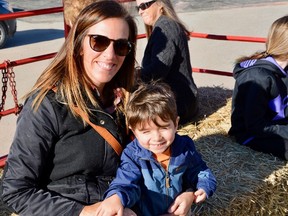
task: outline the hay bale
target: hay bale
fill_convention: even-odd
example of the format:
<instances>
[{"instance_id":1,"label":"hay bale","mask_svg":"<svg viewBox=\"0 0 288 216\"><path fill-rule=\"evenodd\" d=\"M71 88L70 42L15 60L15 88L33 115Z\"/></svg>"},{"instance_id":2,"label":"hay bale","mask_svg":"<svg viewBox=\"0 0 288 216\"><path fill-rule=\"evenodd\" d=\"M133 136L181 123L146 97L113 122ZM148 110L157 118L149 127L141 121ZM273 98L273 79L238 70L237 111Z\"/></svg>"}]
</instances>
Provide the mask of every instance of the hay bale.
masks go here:
<instances>
[{"instance_id":1,"label":"hay bale","mask_svg":"<svg viewBox=\"0 0 288 216\"><path fill-rule=\"evenodd\" d=\"M196 122L187 125L179 129L179 133L189 135L195 142L196 147L217 178L218 184L216 193L204 203L193 206L193 215L210 216L236 215L241 216L253 215L264 216L269 215L288 216L288 163L268 154L261 153L240 145L233 141L227 134L230 127L230 122L231 100L232 91L221 87L199 87L199 103L200 111ZM0 215L7 216L15 216L15 214L11 215L0 203ZM2 175L0 169L0 176Z\"/></svg>"},{"instance_id":2,"label":"hay bale","mask_svg":"<svg viewBox=\"0 0 288 216\"><path fill-rule=\"evenodd\" d=\"M288 163L277 158L271 155L258 152L244 146L239 145L227 135L230 125L231 101L232 91L217 87L215 92L215 88L200 88L199 91L201 112L197 123L188 125L180 129L179 133L186 134L194 139L197 150L202 154L203 158L216 176L218 183L217 192L203 204L196 205L194 208L194 215L220 215L235 215L239 216L256 215L288 215Z\"/></svg>"}]
</instances>

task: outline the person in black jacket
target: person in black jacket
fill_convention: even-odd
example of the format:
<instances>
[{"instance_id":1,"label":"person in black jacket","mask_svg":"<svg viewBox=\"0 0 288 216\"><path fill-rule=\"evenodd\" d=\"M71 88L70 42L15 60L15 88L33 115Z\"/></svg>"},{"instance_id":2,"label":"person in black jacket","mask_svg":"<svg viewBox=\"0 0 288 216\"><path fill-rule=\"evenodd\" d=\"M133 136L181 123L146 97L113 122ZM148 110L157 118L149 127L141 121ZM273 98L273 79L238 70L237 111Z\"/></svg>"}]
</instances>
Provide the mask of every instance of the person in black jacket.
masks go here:
<instances>
[{"instance_id":1,"label":"person in black jacket","mask_svg":"<svg viewBox=\"0 0 288 216\"><path fill-rule=\"evenodd\" d=\"M64 44L54 59L39 78L33 88L27 95L27 99L17 121L17 128L4 171L1 194L3 201L20 215L53 216L84 216L95 215L95 210L116 173L120 158L109 144L78 114L77 110L87 115L92 123L105 128L123 145L128 142L124 111L124 105L134 84L135 51L137 32L137 27L134 20L120 4L113 0L106 0L93 3L82 10L72 27ZM131 211L129 215L134 215Z\"/></svg>"},{"instance_id":2,"label":"person in black jacket","mask_svg":"<svg viewBox=\"0 0 288 216\"><path fill-rule=\"evenodd\" d=\"M288 161L288 111L287 107L288 103L288 79L287 75L288 69L288 16L284 16L276 20L271 27L266 42L266 50L263 52L258 52L248 57L243 57L238 60L233 73L236 80L232 100L232 104L231 127L228 133L235 137L237 142L243 145L250 147L255 150L271 154Z\"/></svg>"},{"instance_id":3,"label":"person in black jacket","mask_svg":"<svg viewBox=\"0 0 288 216\"><path fill-rule=\"evenodd\" d=\"M170 1L171 0L154 0L150 1L144 0L136 0L139 13L142 16L146 29L148 41L142 61L141 72L141 79L146 82L160 79L170 85L171 89L175 93L178 113L180 120L179 124L182 125L190 122L194 120L198 110L198 91L193 79L188 42L189 38L189 32L178 17Z\"/></svg>"}]
</instances>

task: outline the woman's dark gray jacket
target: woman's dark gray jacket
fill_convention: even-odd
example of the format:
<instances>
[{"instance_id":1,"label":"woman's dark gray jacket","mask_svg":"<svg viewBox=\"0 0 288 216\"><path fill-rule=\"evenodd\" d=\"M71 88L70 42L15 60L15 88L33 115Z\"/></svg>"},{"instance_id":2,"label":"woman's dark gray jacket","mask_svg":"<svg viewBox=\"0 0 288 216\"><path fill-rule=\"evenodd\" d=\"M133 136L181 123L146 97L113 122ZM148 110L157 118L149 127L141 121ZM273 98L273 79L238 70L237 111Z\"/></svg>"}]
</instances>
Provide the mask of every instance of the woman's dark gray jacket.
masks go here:
<instances>
[{"instance_id":1,"label":"woman's dark gray jacket","mask_svg":"<svg viewBox=\"0 0 288 216\"><path fill-rule=\"evenodd\" d=\"M147 81L160 79L169 84L176 96L177 107L180 118L180 123L184 124L190 121L196 114L198 110L198 105L197 101L198 95L198 91L192 76L192 70L187 36L183 28L181 28L179 24L166 16L162 15L158 19L153 27L153 30L146 46L142 62L141 77L142 80Z\"/></svg>"},{"instance_id":2,"label":"woman's dark gray jacket","mask_svg":"<svg viewBox=\"0 0 288 216\"><path fill-rule=\"evenodd\" d=\"M82 120L75 118L67 108L65 104L60 103L55 100L55 93L50 91L41 104L39 108L35 113L30 107L35 95L27 100L21 113L17 121L17 128L5 168L2 185L2 198L5 203L16 211L19 215L64 216L80 215L79 214L85 205L94 203L103 199L103 194L108 187L108 185L115 175L120 160L118 156L110 146L91 126L84 126ZM112 116L99 108L93 110L94 117L89 119L94 123L107 128L119 141L123 143L122 136L118 126Z\"/></svg>"}]
</instances>

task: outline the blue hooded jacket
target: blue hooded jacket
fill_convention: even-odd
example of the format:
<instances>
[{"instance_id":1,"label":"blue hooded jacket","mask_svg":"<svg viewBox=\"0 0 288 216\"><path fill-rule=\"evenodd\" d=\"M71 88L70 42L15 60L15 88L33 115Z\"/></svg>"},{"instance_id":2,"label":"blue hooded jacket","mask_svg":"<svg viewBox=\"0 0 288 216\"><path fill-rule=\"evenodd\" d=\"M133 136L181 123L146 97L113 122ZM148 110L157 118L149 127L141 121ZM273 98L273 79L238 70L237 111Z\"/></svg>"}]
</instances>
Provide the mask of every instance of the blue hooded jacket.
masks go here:
<instances>
[{"instance_id":1,"label":"blue hooded jacket","mask_svg":"<svg viewBox=\"0 0 288 216\"><path fill-rule=\"evenodd\" d=\"M208 197L212 195L216 189L216 179L199 154L196 150L194 143L188 136L181 136L176 134L175 139L171 146L171 155L167 172L154 157L152 152L140 146L138 140L134 139L124 150L121 157L121 164L118 169L116 178L112 182L106 194L106 198L116 193L119 196L124 207L131 207L136 204L140 211L140 214L145 216L154 215L159 215L167 213L168 208L179 194L186 191L195 191L200 188L204 189Z\"/></svg>"},{"instance_id":2,"label":"blue hooded jacket","mask_svg":"<svg viewBox=\"0 0 288 216\"><path fill-rule=\"evenodd\" d=\"M232 98L232 104L231 127L229 131L229 134L235 137L238 142L244 145L256 137L273 137L278 136L288 140L288 129L287 125L288 121L288 111L287 107L288 103L288 79L287 72L281 68L273 58L270 56L264 59L254 60L249 60L239 63L235 66L233 74L236 81Z\"/></svg>"}]
</instances>

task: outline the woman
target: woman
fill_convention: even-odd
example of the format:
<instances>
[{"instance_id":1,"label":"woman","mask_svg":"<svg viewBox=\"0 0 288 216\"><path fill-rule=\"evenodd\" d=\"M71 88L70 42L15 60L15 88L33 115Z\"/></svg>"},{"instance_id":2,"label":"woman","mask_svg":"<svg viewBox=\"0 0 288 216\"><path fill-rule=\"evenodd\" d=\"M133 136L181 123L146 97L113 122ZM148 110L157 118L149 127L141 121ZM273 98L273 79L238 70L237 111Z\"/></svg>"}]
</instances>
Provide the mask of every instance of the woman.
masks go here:
<instances>
[{"instance_id":1,"label":"woman","mask_svg":"<svg viewBox=\"0 0 288 216\"><path fill-rule=\"evenodd\" d=\"M266 50L262 52L258 52L250 56L238 59L234 71L234 76L236 80L232 101L232 106L231 127L229 134L235 136L237 142L258 151L269 153L286 160L288 159L288 111L287 107L288 87L288 79L287 75L288 69L288 16L284 16L276 20L271 27L266 42Z\"/></svg>"},{"instance_id":2,"label":"woman","mask_svg":"<svg viewBox=\"0 0 288 216\"><path fill-rule=\"evenodd\" d=\"M32 90L28 93L26 102L18 120L16 133L9 153L4 175L2 189L2 197L5 203L21 215L62 215L79 215L83 216L94 215L98 202L103 199L103 194L116 173L120 158L109 144L78 114L77 110L89 116L90 121L105 128L121 143L126 143L126 134L125 119L122 111L127 97L133 86L133 79L137 28L133 19L120 4L112 0L107 0L94 3L84 9L72 27L67 39L55 58L39 78Z\"/></svg>"},{"instance_id":3,"label":"woman","mask_svg":"<svg viewBox=\"0 0 288 216\"><path fill-rule=\"evenodd\" d=\"M180 118L180 124L185 124L191 121L198 111L197 94L197 88L193 80L192 75L188 43L189 37L189 32L182 23L177 16L170 1L171 0L154 0L150 1L144 0L136 0L137 4L137 8L144 21L148 38L148 42L144 54L141 71L141 78L145 81L161 79L165 82L170 85L176 96L177 107Z\"/></svg>"}]
</instances>

